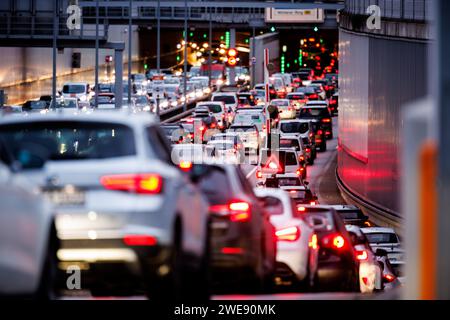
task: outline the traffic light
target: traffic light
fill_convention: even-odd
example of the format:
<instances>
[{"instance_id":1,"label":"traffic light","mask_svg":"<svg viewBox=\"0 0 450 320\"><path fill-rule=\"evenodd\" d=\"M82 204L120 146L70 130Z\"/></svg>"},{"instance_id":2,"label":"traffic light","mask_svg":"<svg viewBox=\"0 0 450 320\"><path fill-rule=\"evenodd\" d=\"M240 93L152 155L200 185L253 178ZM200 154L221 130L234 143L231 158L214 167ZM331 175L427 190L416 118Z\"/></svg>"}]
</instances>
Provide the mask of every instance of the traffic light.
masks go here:
<instances>
[{"instance_id":1,"label":"traffic light","mask_svg":"<svg viewBox=\"0 0 450 320\"><path fill-rule=\"evenodd\" d=\"M235 67L237 64L237 57L238 53L236 49L232 48L227 51L227 66L230 67Z\"/></svg>"},{"instance_id":2,"label":"traffic light","mask_svg":"<svg viewBox=\"0 0 450 320\"><path fill-rule=\"evenodd\" d=\"M105 63L111 63L113 61L113 57L110 55L106 55L105 58Z\"/></svg>"}]
</instances>

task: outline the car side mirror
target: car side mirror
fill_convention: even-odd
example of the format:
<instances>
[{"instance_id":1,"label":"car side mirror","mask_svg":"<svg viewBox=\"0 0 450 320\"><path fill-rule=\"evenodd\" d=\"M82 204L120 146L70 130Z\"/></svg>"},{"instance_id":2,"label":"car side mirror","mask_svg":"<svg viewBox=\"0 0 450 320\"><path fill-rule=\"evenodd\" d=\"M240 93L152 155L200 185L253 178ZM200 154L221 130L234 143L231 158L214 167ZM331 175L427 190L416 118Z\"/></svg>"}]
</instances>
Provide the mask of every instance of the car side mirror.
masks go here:
<instances>
[{"instance_id":1,"label":"car side mirror","mask_svg":"<svg viewBox=\"0 0 450 320\"><path fill-rule=\"evenodd\" d=\"M383 249L378 248L375 253L376 256L381 257L386 257L387 255L387 251Z\"/></svg>"}]
</instances>

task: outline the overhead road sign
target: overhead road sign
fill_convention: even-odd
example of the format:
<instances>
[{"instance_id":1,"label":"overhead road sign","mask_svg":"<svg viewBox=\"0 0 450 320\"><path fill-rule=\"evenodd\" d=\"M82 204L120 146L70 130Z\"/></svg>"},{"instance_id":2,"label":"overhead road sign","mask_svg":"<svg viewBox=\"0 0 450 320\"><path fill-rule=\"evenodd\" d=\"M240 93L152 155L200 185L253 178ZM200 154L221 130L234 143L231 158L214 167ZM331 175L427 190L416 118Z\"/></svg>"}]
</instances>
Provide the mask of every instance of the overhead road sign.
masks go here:
<instances>
[{"instance_id":1,"label":"overhead road sign","mask_svg":"<svg viewBox=\"0 0 450 320\"><path fill-rule=\"evenodd\" d=\"M286 9L266 8L265 22L270 23L323 23L325 19L324 10L322 9Z\"/></svg>"}]
</instances>

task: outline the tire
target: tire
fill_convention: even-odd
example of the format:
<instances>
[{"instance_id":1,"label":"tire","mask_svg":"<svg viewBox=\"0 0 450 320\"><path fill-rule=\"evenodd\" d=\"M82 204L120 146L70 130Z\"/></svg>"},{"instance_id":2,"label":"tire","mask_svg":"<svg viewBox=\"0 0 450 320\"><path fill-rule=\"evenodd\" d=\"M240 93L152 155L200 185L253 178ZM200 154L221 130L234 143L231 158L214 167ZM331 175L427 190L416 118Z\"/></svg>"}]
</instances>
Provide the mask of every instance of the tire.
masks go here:
<instances>
[{"instance_id":1,"label":"tire","mask_svg":"<svg viewBox=\"0 0 450 320\"><path fill-rule=\"evenodd\" d=\"M324 152L327 150L327 146L326 142L323 142L321 145L320 149L322 149L319 151Z\"/></svg>"},{"instance_id":2,"label":"tire","mask_svg":"<svg viewBox=\"0 0 450 320\"><path fill-rule=\"evenodd\" d=\"M41 279L40 279L38 288L33 298L40 300L52 300L58 297L56 286L58 271L57 266L58 262L57 255L57 251L59 247L59 243L54 225L53 225L51 229L48 245L42 271Z\"/></svg>"},{"instance_id":3,"label":"tire","mask_svg":"<svg viewBox=\"0 0 450 320\"><path fill-rule=\"evenodd\" d=\"M317 271L313 274L311 274L310 261L310 254L309 252L308 256L307 275L303 281L299 282L298 286L301 291L308 292L317 292L318 290L318 276Z\"/></svg>"}]
</instances>

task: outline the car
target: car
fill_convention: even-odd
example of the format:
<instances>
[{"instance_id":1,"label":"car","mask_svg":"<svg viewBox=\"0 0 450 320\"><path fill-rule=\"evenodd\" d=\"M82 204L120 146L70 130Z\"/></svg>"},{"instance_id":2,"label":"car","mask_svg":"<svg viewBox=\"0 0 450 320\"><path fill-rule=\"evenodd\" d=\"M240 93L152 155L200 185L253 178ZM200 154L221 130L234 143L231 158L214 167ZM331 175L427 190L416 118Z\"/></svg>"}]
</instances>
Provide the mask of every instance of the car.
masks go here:
<instances>
[{"instance_id":1,"label":"car","mask_svg":"<svg viewBox=\"0 0 450 320\"><path fill-rule=\"evenodd\" d=\"M20 114L24 111L23 110L21 105L8 105L0 108L1 115L19 114Z\"/></svg>"},{"instance_id":2,"label":"car","mask_svg":"<svg viewBox=\"0 0 450 320\"><path fill-rule=\"evenodd\" d=\"M399 237L393 228L379 227L369 227L367 228L363 228L361 229L367 238L373 250L382 249L386 251L389 259L391 263L397 261L404 261L404 251L401 247L401 243Z\"/></svg>"},{"instance_id":3,"label":"car","mask_svg":"<svg viewBox=\"0 0 450 320\"><path fill-rule=\"evenodd\" d=\"M298 87L295 92L298 93L303 93L307 97L308 101L317 100L319 100L319 96L316 91L313 87Z\"/></svg>"},{"instance_id":4,"label":"car","mask_svg":"<svg viewBox=\"0 0 450 320\"><path fill-rule=\"evenodd\" d=\"M301 205L316 205L319 203L318 198L309 188L307 183L306 182L301 185L288 185L280 186L281 189L287 192L288 192L289 196L292 198L296 205L300 206Z\"/></svg>"},{"instance_id":5,"label":"car","mask_svg":"<svg viewBox=\"0 0 450 320\"><path fill-rule=\"evenodd\" d=\"M332 119L328 107L323 105L305 105L300 111L298 117L299 119L316 120L320 121L321 125L321 129L325 130L325 135L327 139L332 139L333 137Z\"/></svg>"},{"instance_id":6,"label":"car","mask_svg":"<svg viewBox=\"0 0 450 320\"><path fill-rule=\"evenodd\" d=\"M306 103L307 102L307 98L305 94L302 92L292 92L287 95L287 99L290 101L290 105L298 112Z\"/></svg>"},{"instance_id":7,"label":"car","mask_svg":"<svg viewBox=\"0 0 450 320\"><path fill-rule=\"evenodd\" d=\"M320 120L316 120L312 119L314 120L310 120L310 136L315 139L314 140L315 150L319 150L320 152L324 152L327 150L326 135L326 129L323 128L323 124Z\"/></svg>"},{"instance_id":8,"label":"car","mask_svg":"<svg viewBox=\"0 0 450 320\"><path fill-rule=\"evenodd\" d=\"M352 244L350 236L341 218L333 208L329 208L317 206L298 206L297 215L304 218L313 227L318 238L319 252L318 281L319 290L331 290L356 292L359 291L359 263L357 259L355 250Z\"/></svg>"},{"instance_id":9,"label":"car","mask_svg":"<svg viewBox=\"0 0 450 320\"><path fill-rule=\"evenodd\" d=\"M307 87L310 87L314 89L319 98L319 100L326 100L327 98L327 94L322 84L318 83L312 83Z\"/></svg>"},{"instance_id":10,"label":"car","mask_svg":"<svg viewBox=\"0 0 450 320\"><path fill-rule=\"evenodd\" d=\"M151 102L147 95L143 94L145 95L136 95L132 97L135 99L135 104L138 109L139 110L146 111L150 111L151 109Z\"/></svg>"},{"instance_id":11,"label":"car","mask_svg":"<svg viewBox=\"0 0 450 320\"><path fill-rule=\"evenodd\" d=\"M327 98L331 97L334 92L335 88L333 84L327 79L316 79L318 80L313 80L311 83L311 85L321 85L326 94L326 98Z\"/></svg>"},{"instance_id":12,"label":"car","mask_svg":"<svg viewBox=\"0 0 450 320\"><path fill-rule=\"evenodd\" d=\"M269 78L269 83L273 85L276 92L277 98L283 99L286 97L287 93L286 85L282 77L273 76Z\"/></svg>"},{"instance_id":13,"label":"car","mask_svg":"<svg viewBox=\"0 0 450 320\"><path fill-rule=\"evenodd\" d=\"M219 140L225 140L232 141L235 146L239 149L243 149L244 147L243 143L238 133L229 131L225 133L220 133L212 136L210 139L210 141Z\"/></svg>"},{"instance_id":14,"label":"car","mask_svg":"<svg viewBox=\"0 0 450 320\"><path fill-rule=\"evenodd\" d=\"M137 84L141 84L148 81L145 74L138 73L136 74L131 74L131 79L133 83Z\"/></svg>"},{"instance_id":15,"label":"car","mask_svg":"<svg viewBox=\"0 0 450 320\"><path fill-rule=\"evenodd\" d=\"M263 205L270 217L270 221L276 229L275 234L277 239L276 272L276 282L280 283L284 283L288 282L298 289L308 290L312 290L316 287L318 263L318 249L317 236L311 226L302 219L295 215L296 208L293 204L289 196L286 192L279 189L271 188L264 188L262 189L255 189L255 194L262 200Z\"/></svg>"},{"instance_id":16,"label":"car","mask_svg":"<svg viewBox=\"0 0 450 320\"><path fill-rule=\"evenodd\" d=\"M233 120L233 125L243 124L248 125L255 125L260 133L264 133L266 126L266 116L261 108L241 108L237 109Z\"/></svg>"},{"instance_id":17,"label":"car","mask_svg":"<svg viewBox=\"0 0 450 320\"><path fill-rule=\"evenodd\" d=\"M185 139L187 134L188 134L184 129L182 125L178 123L170 124L164 123L166 124L161 124L161 129L164 131L165 135L171 144L176 144L181 142Z\"/></svg>"},{"instance_id":18,"label":"car","mask_svg":"<svg viewBox=\"0 0 450 320\"><path fill-rule=\"evenodd\" d=\"M181 96L180 87L179 85L173 84L168 84L163 86L164 93L164 97L168 100L170 108L171 107L177 107L180 101Z\"/></svg>"},{"instance_id":19,"label":"car","mask_svg":"<svg viewBox=\"0 0 450 320\"><path fill-rule=\"evenodd\" d=\"M97 109L115 109L115 105L114 100L115 94L113 93L99 93L98 98L98 102ZM91 101L91 107L95 108L95 98L92 98Z\"/></svg>"},{"instance_id":20,"label":"car","mask_svg":"<svg viewBox=\"0 0 450 320\"><path fill-rule=\"evenodd\" d=\"M332 95L329 100L329 105L330 111L332 115L337 115L338 113L339 97L339 93L337 92Z\"/></svg>"},{"instance_id":21,"label":"car","mask_svg":"<svg viewBox=\"0 0 450 320\"><path fill-rule=\"evenodd\" d=\"M90 86L87 82L68 82L63 85L62 92L62 97L65 98L77 98L80 102L84 103L88 103L90 100L92 96L92 92Z\"/></svg>"},{"instance_id":22,"label":"car","mask_svg":"<svg viewBox=\"0 0 450 320\"><path fill-rule=\"evenodd\" d=\"M281 137L288 135L294 135L298 136L301 140L303 148L306 152L309 164L313 164L315 159L317 155L316 148L316 142L315 137L312 133L310 121L306 120L281 120L278 125L281 135Z\"/></svg>"},{"instance_id":23,"label":"car","mask_svg":"<svg viewBox=\"0 0 450 320\"><path fill-rule=\"evenodd\" d=\"M293 148L283 148L273 149L261 148L261 154L256 172L257 182L260 185L274 184L272 180L276 179L277 181L281 178L298 178L302 180L306 175L306 171L300 162L296 150Z\"/></svg>"},{"instance_id":24,"label":"car","mask_svg":"<svg viewBox=\"0 0 450 320\"><path fill-rule=\"evenodd\" d=\"M76 110L80 108L79 102L77 98L57 98L55 104L55 108L58 109L72 109ZM51 102L51 105L53 105L53 102Z\"/></svg>"},{"instance_id":25,"label":"car","mask_svg":"<svg viewBox=\"0 0 450 320\"><path fill-rule=\"evenodd\" d=\"M403 263L394 265L389 261L387 252L382 249L377 249L375 252L378 262L382 270L383 280L382 278L383 286L383 290L390 290L402 286L402 282L399 277L404 275L399 267L403 267Z\"/></svg>"},{"instance_id":26,"label":"car","mask_svg":"<svg viewBox=\"0 0 450 320\"><path fill-rule=\"evenodd\" d=\"M278 98L277 92L274 85L271 82L269 85L269 96L270 100ZM259 92L264 92L264 98L265 96L265 84L263 83L259 83L254 86L254 90L255 90ZM265 101L265 98L264 99Z\"/></svg>"},{"instance_id":27,"label":"car","mask_svg":"<svg viewBox=\"0 0 450 320\"><path fill-rule=\"evenodd\" d=\"M182 119L178 122L183 128L187 133L183 140L183 143L194 143L198 144L204 142L204 136L207 126L203 120L203 118L184 118L186 119Z\"/></svg>"},{"instance_id":28,"label":"car","mask_svg":"<svg viewBox=\"0 0 450 320\"><path fill-rule=\"evenodd\" d=\"M279 142L279 148L294 148L297 153L300 165L304 168L304 175L302 175L303 179L306 178L306 165L311 163L311 165L315 162L311 157L311 153L307 151L303 144L303 140L297 135L281 135Z\"/></svg>"},{"instance_id":29,"label":"car","mask_svg":"<svg viewBox=\"0 0 450 320\"><path fill-rule=\"evenodd\" d=\"M9 298L55 299L58 294L58 275L57 271L58 263L57 252L60 246L56 233L54 212L49 203L43 196L35 192L32 182L22 177L14 159L1 138L0 143L0 297Z\"/></svg>"},{"instance_id":30,"label":"car","mask_svg":"<svg viewBox=\"0 0 450 320\"><path fill-rule=\"evenodd\" d=\"M291 86L293 81L293 78L291 74L287 73L276 73L272 74L272 77L278 77L282 78L285 84L286 88L286 90L288 93L291 92L292 88Z\"/></svg>"},{"instance_id":31,"label":"car","mask_svg":"<svg viewBox=\"0 0 450 320\"><path fill-rule=\"evenodd\" d=\"M178 164L179 164L182 169L186 169L186 172L190 170L194 164L202 164L206 162L211 155L207 153L207 150L204 144L193 143L195 144L178 144L172 145L172 152L171 150L172 159Z\"/></svg>"},{"instance_id":32,"label":"car","mask_svg":"<svg viewBox=\"0 0 450 320\"><path fill-rule=\"evenodd\" d=\"M286 99L275 99L271 100L270 104L278 107L279 114L279 118L282 119L295 119L297 114L296 109L292 106L291 105L290 100Z\"/></svg>"},{"instance_id":33,"label":"car","mask_svg":"<svg viewBox=\"0 0 450 320\"><path fill-rule=\"evenodd\" d=\"M238 98L240 103L247 105L251 107L256 106L256 98L253 93L249 92L240 92L236 94Z\"/></svg>"},{"instance_id":34,"label":"car","mask_svg":"<svg viewBox=\"0 0 450 320\"><path fill-rule=\"evenodd\" d=\"M91 290L92 295L109 295L117 290L143 291L154 299L166 299L185 296L194 299L202 299L208 296L206 273L208 260L208 203L190 175L183 171L179 163L173 161L170 146L155 117L148 113L133 114L126 111L109 112L97 111L90 114L82 113L53 113L45 115L36 114L21 118L5 117L0 120L0 135L4 138L6 145L23 169L21 174L39 187L51 200L56 213L56 230L62 247L56 252L63 266L78 265L82 270L83 287Z\"/></svg>"},{"instance_id":35,"label":"car","mask_svg":"<svg viewBox=\"0 0 450 320\"><path fill-rule=\"evenodd\" d=\"M244 147L245 153L249 153L253 152L253 154L259 154L260 142L260 137L258 128L253 124L234 124L226 131L232 133L236 133L240 138L242 142Z\"/></svg>"},{"instance_id":36,"label":"car","mask_svg":"<svg viewBox=\"0 0 450 320\"><path fill-rule=\"evenodd\" d=\"M237 97L236 93L230 92L214 92L212 96L211 101L217 102L221 102L220 101L224 102L227 108L232 108L230 109L234 112L237 107L238 100Z\"/></svg>"},{"instance_id":37,"label":"car","mask_svg":"<svg viewBox=\"0 0 450 320\"><path fill-rule=\"evenodd\" d=\"M275 269L276 250L275 229L269 220L269 216L260 203L244 174L238 166L230 165L205 165L201 167L202 171L199 175L198 184L201 189L208 198L210 204L209 208L210 224L210 252L212 279L220 285L228 285L234 282L239 285L239 289L260 292L265 289L269 289L273 285Z\"/></svg>"},{"instance_id":38,"label":"car","mask_svg":"<svg viewBox=\"0 0 450 320\"><path fill-rule=\"evenodd\" d=\"M209 112L217 119L219 129L224 130L222 129L226 129L229 125L228 118L229 120L228 110L225 104L222 100L222 102L218 101L219 102L199 102L195 105L197 110L197 107L207 107Z\"/></svg>"},{"instance_id":39,"label":"car","mask_svg":"<svg viewBox=\"0 0 450 320\"><path fill-rule=\"evenodd\" d=\"M204 89L203 90L206 95L209 95L211 92L211 90L209 86L209 77L207 76L195 76L190 78L190 81L200 81L202 84Z\"/></svg>"},{"instance_id":40,"label":"car","mask_svg":"<svg viewBox=\"0 0 450 320\"><path fill-rule=\"evenodd\" d=\"M243 148L239 149L236 146L232 141L228 140L218 140L208 141L206 146L207 150L207 154L212 156L219 160L219 163L230 163L238 164L242 163L245 158L245 154Z\"/></svg>"},{"instance_id":41,"label":"car","mask_svg":"<svg viewBox=\"0 0 450 320\"><path fill-rule=\"evenodd\" d=\"M27 112L39 112L47 110L51 105L46 103L46 101L38 100L28 100L30 101L26 101L22 106L22 111Z\"/></svg>"},{"instance_id":42,"label":"car","mask_svg":"<svg viewBox=\"0 0 450 320\"><path fill-rule=\"evenodd\" d=\"M359 262L359 282L360 292L365 293L372 293L383 289L383 271L374 252L372 250L367 239L358 226L352 225L346 225L346 228L350 236L351 241L356 251L356 256Z\"/></svg>"},{"instance_id":43,"label":"car","mask_svg":"<svg viewBox=\"0 0 450 320\"><path fill-rule=\"evenodd\" d=\"M346 225L353 225L357 226L361 228L370 227L374 225L369 221L369 217L363 213L361 209L354 205L333 205L330 207L333 207L341 217Z\"/></svg>"}]
</instances>

